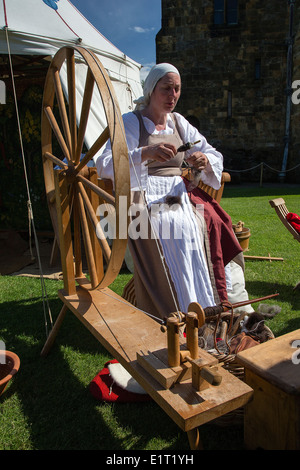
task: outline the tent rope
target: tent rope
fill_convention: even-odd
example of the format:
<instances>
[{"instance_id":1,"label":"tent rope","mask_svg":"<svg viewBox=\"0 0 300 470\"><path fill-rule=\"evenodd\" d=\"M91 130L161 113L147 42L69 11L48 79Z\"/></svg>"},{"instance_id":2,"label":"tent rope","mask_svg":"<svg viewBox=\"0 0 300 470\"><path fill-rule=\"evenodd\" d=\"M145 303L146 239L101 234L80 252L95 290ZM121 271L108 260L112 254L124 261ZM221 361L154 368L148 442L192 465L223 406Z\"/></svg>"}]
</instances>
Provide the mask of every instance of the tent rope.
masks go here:
<instances>
[{"instance_id":1,"label":"tent rope","mask_svg":"<svg viewBox=\"0 0 300 470\"><path fill-rule=\"evenodd\" d=\"M8 33L8 26L5 27L7 45L11 76L12 80L12 84L16 113L20 143L23 164L25 181L28 199L27 204L28 211L29 231L29 241L31 257L33 258L32 250L31 245L31 226L33 232L36 249L38 263L39 267L41 284L42 290L42 294L44 317L46 333L46 337L48 337L48 325L46 307L47 307L49 318L50 323L52 329L53 325L52 316L43 274L41 263L38 240L34 222L34 219L30 194L24 150L22 136L17 99L14 78L10 47Z\"/></svg>"}]
</instances>

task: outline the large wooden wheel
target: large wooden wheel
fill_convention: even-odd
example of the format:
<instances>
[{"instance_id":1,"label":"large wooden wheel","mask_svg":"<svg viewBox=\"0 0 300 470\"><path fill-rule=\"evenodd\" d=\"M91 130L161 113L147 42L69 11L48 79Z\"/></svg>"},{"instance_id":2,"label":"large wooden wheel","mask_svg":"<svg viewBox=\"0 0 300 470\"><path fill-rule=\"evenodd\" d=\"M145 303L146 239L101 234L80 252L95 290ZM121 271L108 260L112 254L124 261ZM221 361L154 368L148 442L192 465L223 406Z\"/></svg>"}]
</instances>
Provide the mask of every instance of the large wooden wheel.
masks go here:
<instances>
[{"instance_id":1,"label":"large wooden wheel","mask_svg":"<svg viewBox=\"0 0 300 470\"><path fill-rule=\"evenodd\" d=\"M106 288L117 276L123 263L127 242L126 238L128 223L128 209L130 201L130 183L128 153L122 119L116 96L107 72L94 54L83 47L64 47L57 52L51 63L45 83L42 112L42 150L44 175L47 199L54 231L59 243L65 289L70 295L76 291L76 281L86 289ZM86 130L95 86L99 90L107 122L107 126L82 158ZM91 166L92 159L109 138L111 142L114 170L114 192L105 190L98 180L96 168ZM110 244L107 240L101 228L97 211L99 204L107 204L108 209L115 211L115 236ZM75 61L79 60L86 64L87 72L82 104L78 102L76 95ZM68 101L64 96L61 75L62 67L66 67L67 79ZM122 203L122 227L120 227L120 203ZM76 112L81 108L80 119L76 119Z\"/></svg>"}]
</instances>

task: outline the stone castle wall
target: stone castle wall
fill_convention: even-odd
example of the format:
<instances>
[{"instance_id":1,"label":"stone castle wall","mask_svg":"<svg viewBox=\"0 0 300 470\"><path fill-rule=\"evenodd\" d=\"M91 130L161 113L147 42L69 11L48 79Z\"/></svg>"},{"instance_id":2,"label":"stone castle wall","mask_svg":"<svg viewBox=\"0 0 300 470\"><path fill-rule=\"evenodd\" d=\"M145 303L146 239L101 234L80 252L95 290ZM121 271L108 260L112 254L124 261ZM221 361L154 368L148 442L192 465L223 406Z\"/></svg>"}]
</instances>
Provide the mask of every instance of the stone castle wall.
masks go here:
<instances>
[{"instance_id":1,"label":"stone castle wall","mask_svg":"<svg viewBox=\"0 0 300 470\"><path fill-rule=\"evenodd\" d=\"M176 110L187 116L192 116L198 120L200 130L210 142L224 153L224 167L244 170L254 167L262 161L275 169L281 169L286 131L286 102L287 40L289 33L289 2L275 0L262 2L257 0L239 1L238 14L238 25L214 25L214 2L210 0L162 0L162 28L156 39L157 62L171 62L181 71L183 92ZM299 147L300 143L299 123L300 104L292 107L292 118L288 167L299 159ZM299 14L295 4L294 30L296 34L294 48L294 79L300 79L300 57ZM268 171L269 179L275 178L276 172Z\"/></svg>"}]
</instances>

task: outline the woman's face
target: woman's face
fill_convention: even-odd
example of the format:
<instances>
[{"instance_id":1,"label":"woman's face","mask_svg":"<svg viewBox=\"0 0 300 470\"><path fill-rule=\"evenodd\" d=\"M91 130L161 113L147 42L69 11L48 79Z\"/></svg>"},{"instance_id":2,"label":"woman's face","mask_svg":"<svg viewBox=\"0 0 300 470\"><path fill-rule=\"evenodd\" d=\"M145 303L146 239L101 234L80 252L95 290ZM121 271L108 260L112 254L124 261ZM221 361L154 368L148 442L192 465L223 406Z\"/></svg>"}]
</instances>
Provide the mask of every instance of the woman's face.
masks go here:
<instances>
[{"instance_id":1,"label":"woman's face","mask_svg":"<svg viewBox=\"0 0 300 470\"><path fill-rule=\"evenodd\" d=\"M181 90L181 80L179 75L175 73L166 73L157 83L151 96L150 101L151 106L153 106L161 112L169 113L173 111L177 103L180 96Z\"/></svg>"}]
</instances>

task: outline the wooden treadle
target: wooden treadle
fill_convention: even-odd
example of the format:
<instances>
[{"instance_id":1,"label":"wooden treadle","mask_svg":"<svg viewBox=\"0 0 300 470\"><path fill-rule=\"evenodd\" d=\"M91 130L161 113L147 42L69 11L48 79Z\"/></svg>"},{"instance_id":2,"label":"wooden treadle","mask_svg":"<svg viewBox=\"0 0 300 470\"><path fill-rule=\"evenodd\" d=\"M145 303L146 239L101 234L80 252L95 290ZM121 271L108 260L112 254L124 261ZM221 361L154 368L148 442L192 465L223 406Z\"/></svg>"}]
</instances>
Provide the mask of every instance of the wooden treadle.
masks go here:
<instances>
[{"instance_id":1,"label":"wooden treadle","mask_svg":"<svg viewBox=\"0 0 300 470\"><path fill-rule=\"evenodd\" d=\"M220 416L243 406L248 402L252 394L252 389L247 385L221 367L222 383L218 387L210 386L198 393L192 386L191 379L184 380L170 388L165 388L146 368L141 366L137 357L148 357L154 351L164 350L167 346L167 335L161 332L160 325L127 302L108 288L90 291L78 287L75 295L68 295L63 291L59 291L59 296L63 302L101 343L123 366L183 431L189 431ZM162 363L161 357L155 358Z\"/></svg>"}]
</instances>

